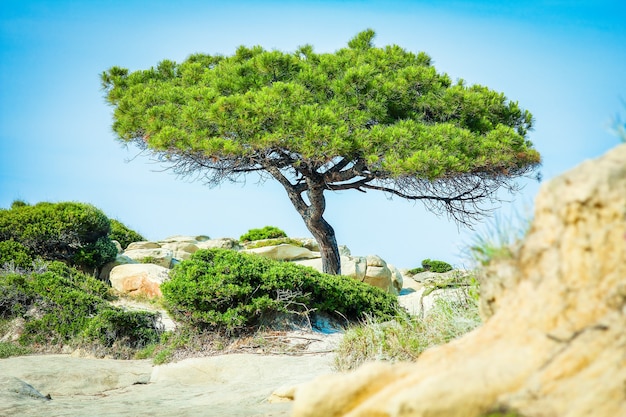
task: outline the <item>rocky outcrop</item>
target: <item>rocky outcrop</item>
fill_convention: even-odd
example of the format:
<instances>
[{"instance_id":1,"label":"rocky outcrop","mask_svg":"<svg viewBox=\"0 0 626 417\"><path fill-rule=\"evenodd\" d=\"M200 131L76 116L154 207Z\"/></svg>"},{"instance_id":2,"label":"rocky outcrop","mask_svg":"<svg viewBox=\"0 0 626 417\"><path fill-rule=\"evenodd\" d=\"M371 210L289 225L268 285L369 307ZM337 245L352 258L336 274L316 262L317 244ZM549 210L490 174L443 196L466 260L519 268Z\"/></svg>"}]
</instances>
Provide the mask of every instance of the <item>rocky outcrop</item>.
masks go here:
<instances>
[{"instance_id":1,"label":"rocky outcrop","mask_svg":"<svg viewBox=\"0 0 626 417\"><path fill-rule=\"evenodd\" d=\"M100 280L109 281L111 272L118 265L134 263L154 264L166 268L172 268L183 260L189 259L196 250L218 248L238 250L263 256L270 259L293 262L312 267L322 272L322 264L318 246L313 238L288 239L296 243L279 243L255 248L250 245L258 245L260 241L252 242L243 248L236 239L230 238L211 239L207 236L199 236L174 236L155 242L148 241L136 242L129 244L125 251L118 255L117 260L104 266L100 274ZM394 295L398 295L402 288L402 275L399 270L392 265L388 265L383 259L375 255L364 257L351 256L349 248L341 244L338 248L341 256L342 274L380 288ZM138 281L134 278L126 279L130 284L121 284L120 278L116 278L118 288L133 288L132 290L124 289L126 293L141 294L144 288L150 289L150 297L157 293L152 284L135 288L134 287Z\"/></svg>"},{"instance_id":2,"label":"rocky outcrop","mask_svg":"<svg viewBox=\"0 0 626 417\"><path fill-rule=\"evenodd\" d=\"M626 416L626 397L624 389L626 378L626 261L626 145L622 145L596 160L586 162L575 169L543 185L536 199L534 219L530 231L518 249L510 251L510 259L504 259L506 267L495 270L504 275L491 289L485 284L490 318L482 327L451 343L427 351L414 363L389 364L377 363L366 365L352 373L322 377L296 390L293 412L295 417L329 416L387 416L480 417L493 410L510 411L526 417L568 416Z\"/></svg>"}]
</instances>

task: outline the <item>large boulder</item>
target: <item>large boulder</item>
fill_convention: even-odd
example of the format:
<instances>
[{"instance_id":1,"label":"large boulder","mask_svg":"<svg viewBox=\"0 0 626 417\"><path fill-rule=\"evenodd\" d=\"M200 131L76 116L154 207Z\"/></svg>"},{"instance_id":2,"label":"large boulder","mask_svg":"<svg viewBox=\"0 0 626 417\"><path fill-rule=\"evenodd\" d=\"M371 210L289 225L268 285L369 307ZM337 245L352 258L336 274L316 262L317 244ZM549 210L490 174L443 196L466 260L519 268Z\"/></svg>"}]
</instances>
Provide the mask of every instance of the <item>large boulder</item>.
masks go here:
<instances>
[{"instance_id":1,"label":"large boulder","mask_svg":"<svg viewBox=\"0 0 626 417\"><path fill-rule=\"evenodd\" d=\"M491 316L483 326L453 342L424 352L415 363L375 363L364 366L353 373L325 376L296 390L293 416L392 416L479 417L496 410L526 417L561 416L625 416L626 346L626 163L626 145L622 145L596 160L587 162L542 186L536 199L534 219L528 235L498 272L506 274L487 296Z\"/></svg>"},{"instance_id":2,"label":"large boulder","mask_svg":"<svg viewBox=\"0 0 626 417\"><path fill-rule=\"evenodd\" d=\"M160 286L169 276L169 269L164 267L152 264L125 264L114 267L111 271L109 277L112 287L122 293L128 294L133 296L142 295L152 298L162 296Z\"/></svg>"}]
</instances>

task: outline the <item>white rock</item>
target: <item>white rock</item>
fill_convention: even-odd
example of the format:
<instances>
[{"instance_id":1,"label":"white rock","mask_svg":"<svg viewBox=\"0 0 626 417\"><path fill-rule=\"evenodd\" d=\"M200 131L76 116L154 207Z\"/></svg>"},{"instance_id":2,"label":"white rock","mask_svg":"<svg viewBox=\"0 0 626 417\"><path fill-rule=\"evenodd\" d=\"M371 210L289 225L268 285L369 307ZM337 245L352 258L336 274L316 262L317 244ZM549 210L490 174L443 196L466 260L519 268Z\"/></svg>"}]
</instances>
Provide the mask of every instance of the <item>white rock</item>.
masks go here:
<instances>
[{"instance_id":1,"label":"white rock","mask_svg":"<svg viewBox=\"0 0 626 417\"><path fill-rule=\"evenodd\" d=\"M143 249L157 249L161 247L160 243L148 241L141 241L139 242L135 242L131 243L127 246L126 251L132 250Z\"/></svg>"},{"instance_id":2,"label":"white rock","mask_svg":"<svg viewBox=\"0 0 626 417\"><path fill-rule=\"evenodd\" d=\"M195 245L200 249L211 249L215 248L222 249L230 249L237 250L241 249L241 247L236 239L230 238L219 238L215 239L211 239L200 241Z\"/></svg>"},{"instance_id":3,"label":"white rock","mask_svg":"<svg viewBox=\"0 0 626 417\"><path fill-rule=\"evenodd\" d=\"M274 260L291 261L303 259L311 259L319 257L319 253L310 251L309 249L289 244L281 244L274 246L267 246L256 248L243 250L243 252L256 254Z\"/></svg>"}]
</instances>

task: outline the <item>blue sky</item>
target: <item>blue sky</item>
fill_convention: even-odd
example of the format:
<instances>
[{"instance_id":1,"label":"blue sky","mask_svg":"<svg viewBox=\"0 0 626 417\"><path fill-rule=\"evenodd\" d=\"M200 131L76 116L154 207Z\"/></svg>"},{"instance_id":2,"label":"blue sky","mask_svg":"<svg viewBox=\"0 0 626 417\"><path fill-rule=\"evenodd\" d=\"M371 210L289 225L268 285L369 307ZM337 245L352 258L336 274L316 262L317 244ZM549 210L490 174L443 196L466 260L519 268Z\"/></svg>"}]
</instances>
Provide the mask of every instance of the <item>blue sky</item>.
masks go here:
<instances>
[{"instance_id":1,"label":"blue sky","mask_svg":"<svg viewBox=\"0 0 626 417\"><path fill-rule=\"evenodd\" d=\"M275 224L292 236L310 236L280 185L269 181L259 185L253 176L245 185L226 184L213 189L174 177L115 140L111 127L111 109L104 102L98 74L115 65L135 70L147 68L166 58L180 61L195 52L231 54L239 45L260 45L268 49L291 51L308 42L319 52L334 52L360 31L369 27L376 31L375 45L397 44L409 50L429 53L438 71L498 90L533 113L536 125L529 137L543 156L542 173L545 181L587 159L597 157L620 142L609 130L611 119L626 111L626 5L621 1L340 1L139 1L1 0L0 5L0 207L7 209L15 198L34 203L41 201L78 201L91 203L153 240L176 234L207 234L213 237L237 237L252 228ZM347 245L356 255L377 254L400 267L417 267L423 258L437 258L461 265L463 248L473 241L475 234L424 210L421 205L374 194L348 192L328 194L326 217L335 228L339 243ZM505 226L518 213L525 217L540 184L523 180L524 190L496 211Z\"/></svg>"}]
</instances>

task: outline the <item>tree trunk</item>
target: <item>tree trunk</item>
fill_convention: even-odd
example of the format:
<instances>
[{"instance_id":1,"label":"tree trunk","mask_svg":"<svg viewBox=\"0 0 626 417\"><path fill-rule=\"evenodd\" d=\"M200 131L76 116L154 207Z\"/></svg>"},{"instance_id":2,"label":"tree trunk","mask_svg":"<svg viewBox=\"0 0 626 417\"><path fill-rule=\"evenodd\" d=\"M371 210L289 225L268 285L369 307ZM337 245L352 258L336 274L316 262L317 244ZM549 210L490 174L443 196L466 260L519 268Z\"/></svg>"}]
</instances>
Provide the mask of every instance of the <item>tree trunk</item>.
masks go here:
<instances>
[{"instance_id":1,"label":"tree trunk","mask_svg":"<svg viewBox=\"0 0 626 417\"><path fill-rule=\"evenodd\" d=\"M303 217L306 225L309 230L318 243L322 260L322 269L324 273L335 275L341 275L341 266L339 252L334 230L330 224L322 217L316 220L307 219L304 215Z\"/></svg>"},{"instance_id":2,"label":"tree trunk","mask_svg":"<svg viewBox=\"0 0 626 417\"><path fill-rule=\"evenodd\" d=\"M306 184L292 184L280 171L277 167L271 165L266 167L267 171L277 180L283 185L292 203L303 219L308 229L316 240L319 246L322 259L322 269L324 273L335 275L341 275L341 266L338 248L334 230L328 222L322 217L325 210L324 184L323 179L319 178L306 177ZM301 194L306 191L308 197L309 203L305 202Z\"/></svg>"}]
</instances>

